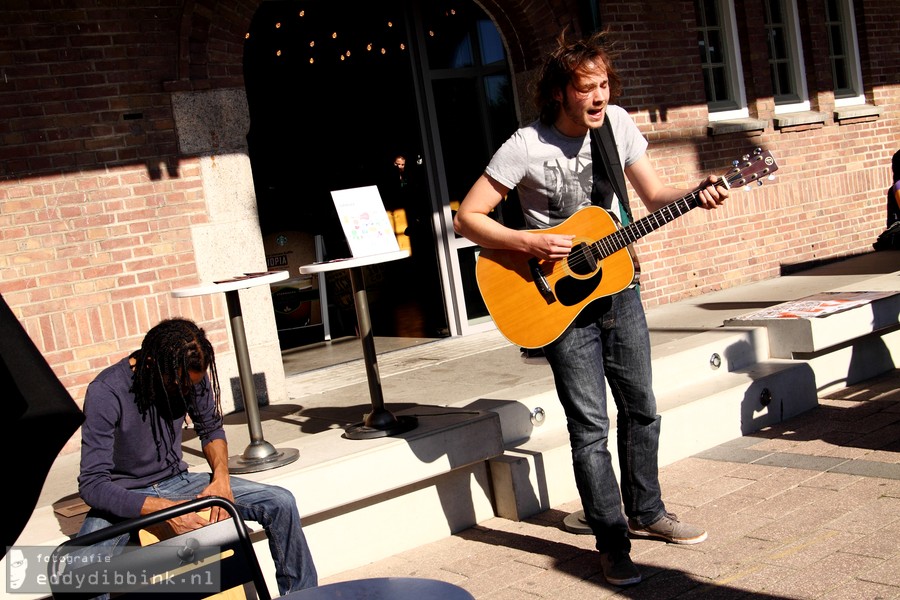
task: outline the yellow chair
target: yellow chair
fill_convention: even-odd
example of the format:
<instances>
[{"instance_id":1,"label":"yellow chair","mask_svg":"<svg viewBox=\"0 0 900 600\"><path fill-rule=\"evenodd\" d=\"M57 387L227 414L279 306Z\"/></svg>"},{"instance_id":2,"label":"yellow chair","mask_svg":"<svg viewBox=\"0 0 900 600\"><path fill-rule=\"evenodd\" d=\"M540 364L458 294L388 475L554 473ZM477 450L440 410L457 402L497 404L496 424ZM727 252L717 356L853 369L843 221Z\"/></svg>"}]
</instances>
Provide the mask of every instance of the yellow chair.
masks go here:
<instances>
[{"instance_id":1,"label":"yellow chair","mask_svg":"<svg viewBox=\"0 0 900 600\"><path fill-rule=\"evenodd\" d=\"M405 233L408 227L408 221L405 209L398 209L386 211L390 221L400 249L403 250L411 251L411 244L409 236Z\"/></svg>"}]
</instances>

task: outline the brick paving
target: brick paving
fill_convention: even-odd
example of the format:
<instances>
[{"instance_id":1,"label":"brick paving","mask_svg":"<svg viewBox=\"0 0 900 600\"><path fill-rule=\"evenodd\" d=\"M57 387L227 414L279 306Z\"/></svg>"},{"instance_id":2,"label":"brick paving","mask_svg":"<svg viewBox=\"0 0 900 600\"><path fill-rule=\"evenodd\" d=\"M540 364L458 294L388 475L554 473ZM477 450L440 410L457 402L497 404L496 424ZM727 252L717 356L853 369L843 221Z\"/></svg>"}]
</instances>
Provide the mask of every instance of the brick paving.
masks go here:
<instances>
[{"instance_id":1,"label":"brick paving","mask_svg":"<svg viewBox=\"0 0 900 600\"><path fill-rule=\"evenodd\" d=\"M581 506L578 502L560 506L522 522L494 518L445 539L322 580L322 584L369 577L423 577L443 580L463 587L477 599L504 600L610 598L654 599L886 599L900 598L900 370L821 397L819 407L779 424L661 468L660 476L667 509L708 528L709 540L696 546L677 546L649 540L634 540L632 556L645 577L641 584L626 589L608 585L600 572L592 537L567 533L561 521Z\"/></svg>"}]
</instances>

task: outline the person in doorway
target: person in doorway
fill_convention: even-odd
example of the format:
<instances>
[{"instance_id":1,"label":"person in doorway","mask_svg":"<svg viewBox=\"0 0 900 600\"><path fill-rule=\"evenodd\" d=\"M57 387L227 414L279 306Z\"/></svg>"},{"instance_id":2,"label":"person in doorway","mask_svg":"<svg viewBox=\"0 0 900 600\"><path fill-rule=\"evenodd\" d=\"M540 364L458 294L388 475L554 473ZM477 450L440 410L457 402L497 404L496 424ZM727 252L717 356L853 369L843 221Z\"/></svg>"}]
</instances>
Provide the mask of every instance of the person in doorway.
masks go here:
<instances>
[{"instance_id":1,"label":"person in doorway","mask_svg":"<svg viewBox=\"0 0 900 600\"><path fill-rule=\"evenodd\" d=\"M671 543L692 544L706 540L706 530L679 520L663 504L658 476L658 445L661 420L652 388L649 333L637 287L633 286L588 305L565 332L543 349L554 374L557 391L567 417L575 476L587 523L595 536L603 573L609 583L622 586L639 583L642 576L630 557L630 535L660 539ZM613 163L592 160L591 130L599 130L608 120L623 173L651 212L692 193L663 185L646 154L648 144L625 109L613 104L621 90L621 82L613 63L613 47L608 34L601 32L583 40L567 41L564 33L542 67L535 97L540 119L516 131L495 154L462 202L454 222L457 232L485 248L517 250L546 261L564 260L573 246L574 235L508 229L489 215L512 188L517 188L526 223L536 231L557 225L601 195L604 207L611 210L628 199L615 194ZM616 480L607 443L610 425L606 397L607 381L617 407L617 444L622 486ZM699 184L698 201L705 209L715 209L729 196L713 175Z\"/></svg>"},{"instance_id":2,"label":"person in doorway","mask_svg":"<svg viewBox=\"0 0 900 600\"><path fill-rule=\"evenodd\" d=\"M393 158L388 169L381 172L378 186L386 209L390 211L398 209L410 210L410 172L407 168L407 160L403 154L397 154Z\"/></svg>"},{"instance_id":3,"label":"person in doorway","mask_svg":"<svg viewBox=\"0 0 900 600\"><path fill-rule=\"evenodd\" d=\"M397 174L396 176L399 187L404 188L408 183L406 168L406 159L403 155L399 155L394 158L393 165L395 167Z\"/></svg>"},{"instance_id":4,"label":"person in doorway","mask_svg":"<svg viewBox=\"0 0 900 600\"><path fill-rule=\"evenodd\" d=\"M394 320L403 324L398 328L403 334L413 337L443 337L449 334L443 303L432 220L434 215L425 180L421 156L417 155L409 162L403 152L394 156L390 176L385 177L379 187L388 210L402 209L406 222L405 234L409 240L410 259L390 266L396 285L392 286L392 305L403 306L404 316Z\"/></svg>"},{"instance_id":5,"label":"person in doorway","mask_svg":"<svg viewBox=\"0 0 900 600\"><path fill-rule=\"evenodd\" d=\"M317 573L302 527L294 495L284 488L258 483L228 475L228 455L214 350L204 331L190 320L176 318L164 320L149 330L143 340L140 349L103 370L88 386L84 402L80 473L78 479L80 496L90 508L79 535L105 528L113 523L151 513L197 497L218 496L233 501L244 519L255 521L264 526L275 565L279 594L317 586ZM211 471L210 474L189 472L182 451L183 420L189 414ZM207 519L193 513L170 520L168 526L177 535L229 517L225 510L213 506ZM129 541L126 536L107 543L115 550Z\"/></svg>"}]
</instances>

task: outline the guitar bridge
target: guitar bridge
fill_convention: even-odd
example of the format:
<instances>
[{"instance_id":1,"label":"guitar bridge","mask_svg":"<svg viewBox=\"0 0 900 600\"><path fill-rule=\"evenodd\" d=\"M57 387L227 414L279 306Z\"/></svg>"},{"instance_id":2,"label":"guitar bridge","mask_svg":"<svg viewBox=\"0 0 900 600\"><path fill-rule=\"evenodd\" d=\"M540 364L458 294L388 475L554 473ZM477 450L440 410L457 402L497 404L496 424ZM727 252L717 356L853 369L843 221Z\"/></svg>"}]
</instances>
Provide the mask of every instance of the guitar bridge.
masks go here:
<instances>
[{"instance_id":1,"label":"guitar bridge","mask_svg":"<svg viewBox=\"0 0 900 600\"><path fill-rule=\"evenodd\" d=\"M552 304L557 301L544 274L540 267L539 260L533 256L528 262L534 283L538 291L548 304Z\"/></svg>"}]
</instances>

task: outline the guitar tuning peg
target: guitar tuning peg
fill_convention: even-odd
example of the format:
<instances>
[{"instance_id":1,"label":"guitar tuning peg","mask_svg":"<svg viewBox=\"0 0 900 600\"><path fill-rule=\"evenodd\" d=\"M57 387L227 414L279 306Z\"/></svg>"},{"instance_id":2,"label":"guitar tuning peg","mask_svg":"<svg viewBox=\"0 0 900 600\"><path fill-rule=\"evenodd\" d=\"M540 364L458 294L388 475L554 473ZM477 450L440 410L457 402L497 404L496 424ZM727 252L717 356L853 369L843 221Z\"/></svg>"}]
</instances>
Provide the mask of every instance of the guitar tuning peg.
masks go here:
<instances>
[{"instance_id":1,"label":"guitar tuning peg","mask_svg":"<svg viewBox=\"0 0 900 600\"><path fill-rule=\"evenodd\" d=\"M758 180L757 183L758 187L759 186L763 185L763 181L762 180Z\"/></svg>"},{"instance_id":2,"label":"guitar tuning peg","mask_svg":"<svg viewBox=\"0 0 900 600\"><path fill-rule=\"evenodd\" d=\"M748 184L744 186L743 190L748 192L752 190L752 185L748 183Z\"/></svg>"},{"instance_id":3,"label":"guitar tuning peg","mask_svg":"<svg viewBox=\"0 0 900 600\"><path fill-rule=\"evenodd\" d=\"M746 162L749 161L750 158L749 155L746 154L742 156L742 160Z\"/></svg>"},{"instance_id":4,"label":"guitar tuning peg","mask_svg":"<svg viewBox=\"0 0 900 600\"><path fill-rule=\"evenodd\" d=\"M770 181L774 181L775 180L777 176L775 174L771 174L766 178Z\"/></svg>"},{"instance_id":5,"label":"guitar tuning peg","mask_svg":"<svg viewBox=\"0 0 900 600\"><path fill-rule=\"evenodd\" d=\"M758 147L754 150L754 154L757 155L758 155L762 153L762 149L759 147Z\"/></svg>"},{"instance_id":6,"label":"guitar tuning peg","mask_svg":"<svg viewBox=\"0 0 900 600\"><path fill-rule=\"evenodd\" d=\"M739 163L739 161L737 160L733 160L732 162L732 166L734 167L738 167Z\"/></svg>"}]
</instances>

